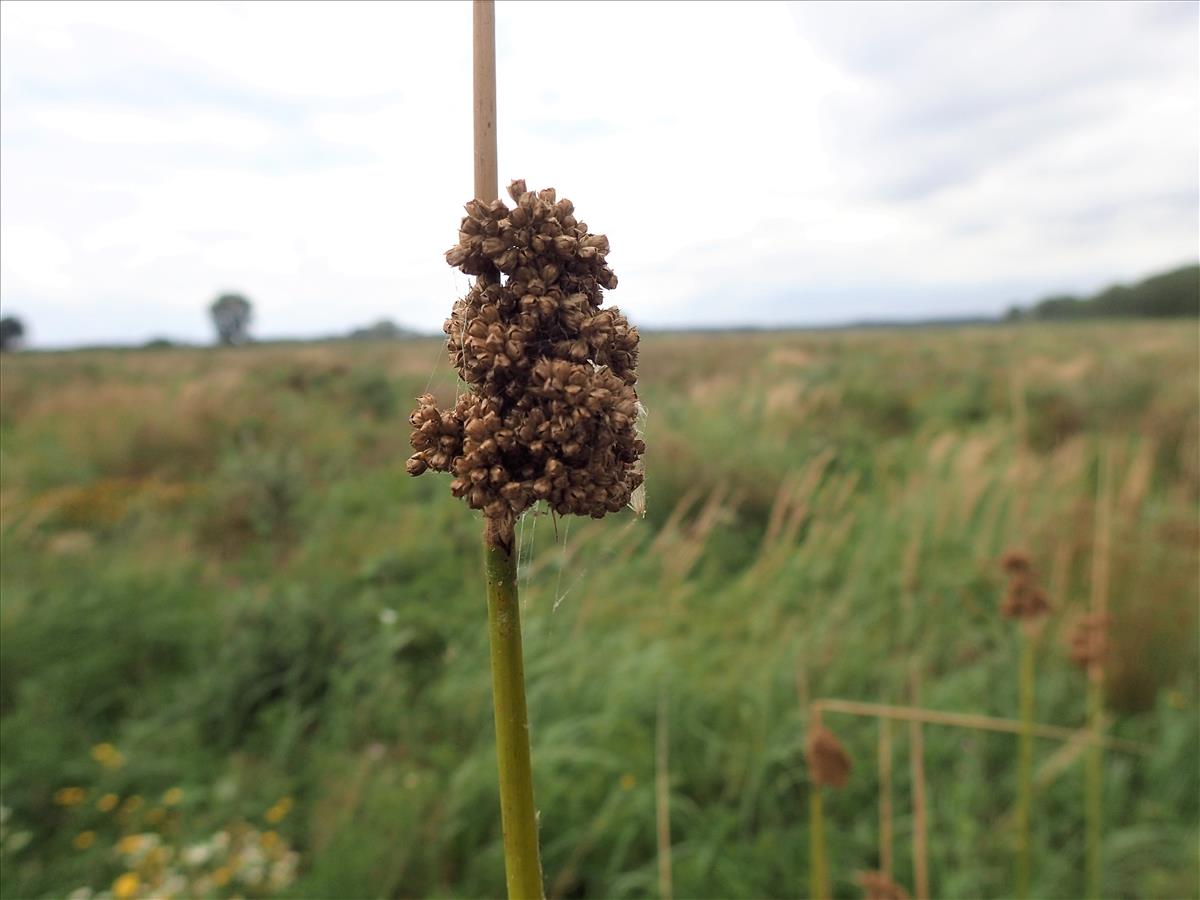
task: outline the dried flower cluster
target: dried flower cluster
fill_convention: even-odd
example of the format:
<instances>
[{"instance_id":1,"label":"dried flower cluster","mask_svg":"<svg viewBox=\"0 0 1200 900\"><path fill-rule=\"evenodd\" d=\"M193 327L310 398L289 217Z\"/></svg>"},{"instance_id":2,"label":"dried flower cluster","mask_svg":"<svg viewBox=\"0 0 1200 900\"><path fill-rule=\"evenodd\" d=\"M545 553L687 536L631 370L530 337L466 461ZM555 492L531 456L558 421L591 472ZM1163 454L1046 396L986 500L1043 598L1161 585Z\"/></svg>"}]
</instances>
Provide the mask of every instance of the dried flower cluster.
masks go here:
<instances>
[{"instance_id":1,"label":"dried flower cluster","mask_svg":"<svg viewBox=\"0 0 1200 900\"><path fill-rule=\"evenodd\" d=\"M558 199L553 188L531 193L520 180L508 186L515 204L468 202L457 244L445 254L449 263L478 278L466 296L456 302L444 327L450 359L470 389L450 410L439 410L431 394L422 396L412 416L414 454L407 463L409 474L418 475L429 469L453 473L452 493L493 520L508 521L542 499L557 513L601 517L626 505L643 478L639 467L644 444L637 434L638 399L635 389L639 334L616 308L601 309L603 289L615 289L618 280L606 263L607 237L589 233L568 199Z\"/></svg>"},{"instance_id":2,"label":"dried flower cluster","mask_svg":"<svg viewBox=\"0 0 1200 900\"><path fill-rule=\"evenodd\" d=\"M810 728L805 753L812 780L815 785L842 788L847 784L852 765L850 757L840 742L832 732L819 723Z\"/></svg>"},{"instance_id":3,"label":"dried flower cluster","mask_svg":"<svg viewBox=\"0 0 1200 900\"><path fill-rule=\"evenodd\" d=\"M1007 573L1009 580L1007 590L1001 605L1001 614L1008 618L1032 623L1049 612L1049 602L1045 593L1039 585L1029 556L1022 551L1010 550L1001 558L1001 567Z\"/></svg>"},{"instance_id":4,"label":"dried flower cluster","mask_svg":"<svg viewBox=\"0 0 1200 900\"><path fill-rule=\"evenodd\" d=\"M865 900L910 900L910 895L904 887L896 882L886 873L879 871L864 871L856 874L854 880L863 889Z\"/></svg>"},{"instance_id":5,"label":"dried flower cluster","mask_svg":"<svg viewBox=\"0 0 1200 900\"><path fill-rule=\"evenodd\" d=\"M1090 613L1082 616L1074 624L1067 637L1069 657L1074 664L1086 670L1093 665L1102 665L1106 660L1109 649L1109 638L1108 633L1111 620L1106 613Z\"/></svg>"}]
</instances>

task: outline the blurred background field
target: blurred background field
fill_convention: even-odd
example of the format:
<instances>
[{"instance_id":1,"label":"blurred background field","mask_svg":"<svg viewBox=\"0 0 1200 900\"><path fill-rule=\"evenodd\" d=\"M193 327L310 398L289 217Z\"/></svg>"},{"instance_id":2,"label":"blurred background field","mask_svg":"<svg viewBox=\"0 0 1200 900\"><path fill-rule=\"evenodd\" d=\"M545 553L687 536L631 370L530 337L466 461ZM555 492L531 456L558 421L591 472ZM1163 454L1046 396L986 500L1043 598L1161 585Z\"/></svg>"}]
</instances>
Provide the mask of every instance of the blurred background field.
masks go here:
<instances>
[{"instance_id":1,"label":"blurred background field","mask_svg":"<svg viewBox=\"0 0 1200 900\"><path fill-rule=\"evenodd\" d=\"M554 897L650 897L659 891L655 778L669 786L672 883L676 897L785 897L807 890L809 774L803 756L808 701L821 697L908 704L915 669L925 707L1011 717L1017 714L1017 630L998 614L1005 549L1028 549L1050 593L1054 611L1038 648L1037 720L1077 728L1085 721L1085 677L1066 661L1063 629L1088 602L1100 460L1111 460L1113 658L1106 687L1114 735L1148 745L1148 755L1105 755L1105 894L1122 897L1198 895L1197 642L1200 357L1194 320L811 332L645 335L640 387L646 408L648 514L595 521L526 516L520 529L528 691L547 892ZM411 401L428 387L444 401L457 389L438 340L14 354L0 358L0 490L2 891L5 897L65 896L81 888L133 895L495 896L502 869L478 521L449 495L446 479L405 475ZM1008 735L925 727L932 892L949 898L1010 895L1017 741ZM1037 743L1033 895L1073 898L1083 892L1083 778L1080 754ZM834 893L855 896L854 872L878 867L876 723L826 713L855 762L848 788L825 796ZM896 880L913 885L907 732L896 729Z\"/></svg>"}]
</instances>

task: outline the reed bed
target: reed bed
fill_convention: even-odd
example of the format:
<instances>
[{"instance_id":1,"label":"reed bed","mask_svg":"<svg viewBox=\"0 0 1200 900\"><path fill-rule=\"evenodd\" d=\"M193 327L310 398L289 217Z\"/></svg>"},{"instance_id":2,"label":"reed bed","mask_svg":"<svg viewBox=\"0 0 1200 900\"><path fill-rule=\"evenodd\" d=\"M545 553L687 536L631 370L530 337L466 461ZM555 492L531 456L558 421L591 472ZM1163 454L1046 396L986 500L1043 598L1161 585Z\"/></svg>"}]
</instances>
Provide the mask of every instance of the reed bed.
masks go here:
<instances>
[{"instance_id":1,"label":"reed bed","mask_svg":"<svg viewBox=\"0 0 1200 900\"><path fill-rule=\"evenodd\" d=\"M804 747L812 701L903 705L914 647L921 652L921 709L1008 720L1016 730L969 730L922 719L929 896L1011 896L1012 848L992 828L1013 828L1018 779L1019 695L1012 625L995 614L1004 582L995 562L1018 536L1044 571L1053 605L1038 659L1037 723L1070 732L1035 738L1032 843L1034 892L1079 897L1087 891L1084 784L1094 734L1103 734L1103 893L1127 896L1196 896L1195 649L1196 353L1193 331L1164 324L643 338L639 383L649 417L646 521L575 521L566 535L544 518L521 550L526 683L546 888L557 897L658 895L658 696L668 695L671 890L675 897L794 896L809 890L809 799ZM0 527L2 794L8 813L0 878L5 896L66 896L81 886L111 890L123 828L156 835L177 852L241 817L262 833L281 796L295 803L273 828L300 859L290 894L494 896L503 858L487 676L477 524L440 484L403 473L407 422L374 413L359 383L380 375L398 404L427 390L452 405L457 382L433 341L420 343L242 348L0 358ZM823 810L831 896L859 895L858 874L880 871L878 721L824 707L822 718L858 765L843 789L826 789ZM1069 661L1062 633L1089 607L1096 530L1097 458L1111 452L1108 611L1112 618L1101 730L1086 724L1087 679ZM1014 519L1009 367L1015 354L1034 360L1092 359L1086 378L1040 363L1026 370L1030 440L1028 510L1020 529ZM917 896L912 849L914 768L907 724L893 729L893 882ZM189 385L220 385L232 402L209 407L211 429L166 413ZM786 380L812 402L800 409L745 403ZM685 381L695 369L737 374L693 401ZM127 822L95 807L109 793L146 800ZM157 827L145 818L177 781L187 800ZM123 479L121 506L85 500L104 479ZM123 766L107 770L89 751L106 741L121 750ZM130 475L139 422L163 454L145 454ZM245 523L239 540L221 545L209 537L216 523ZM53 797L68 786L86 791L87 802L60 807ZM797 703L797 668L808 674L808 704ZM70 406L82 420L68 426L52 411ZM77 850L74 837L89 830L95 843Z\"/></svg>"}]
</instances>

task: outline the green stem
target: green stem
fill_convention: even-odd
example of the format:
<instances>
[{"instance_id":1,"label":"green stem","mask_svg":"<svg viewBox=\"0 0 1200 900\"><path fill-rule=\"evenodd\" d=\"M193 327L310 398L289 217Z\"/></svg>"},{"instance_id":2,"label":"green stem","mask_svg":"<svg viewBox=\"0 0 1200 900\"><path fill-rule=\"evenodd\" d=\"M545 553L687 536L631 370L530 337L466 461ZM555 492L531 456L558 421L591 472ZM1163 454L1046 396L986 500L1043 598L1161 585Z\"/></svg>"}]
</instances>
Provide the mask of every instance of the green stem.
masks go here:
<instances>
[{"instance_id":1,"label":"green stem","mask_svg":"<svg viewBox=\"0 0 1200 900\"><path fill-rule=\"evenodd\" d=\"M1093 546L1091 590L1091 613L1103 620L1108 608L1112 522L1111 518L1112 452L1106 447L1098 459L1097 489ZM1101 746L1093 742L1086 759L1085 784L1086 850L1086 895L1090 898L1100 898L1102 872L1101 849L1102 827L1103 755ZM1098 657L1088 665L1088 718L1094 739L1102 736L1104 728L1104 665Z\"/></svg>"},{"instance_id":2,"label":"green stem","mask_svg":"<svg viewBox=\"0 0 1200 900\"><path fill-rule=\"evenodd\" d=\"M485 547L489 632L499 784L508 895L511 900L542 900L543 891L533 790L528 718L525 696L519 603L517 592L516 563L513 552L488 539Z\"/></svg>"},{"instance_id":3,"label":"green stem","mask_svg":"<svg viewBox=\"0 0 1200 900\"><path fill-rule=\"evenodd\" d=\"M1022 632L1020 639L1021 643L1019 676L1020 714L1022 729L1019 740L1017 825L1016 896L1022 900L1029 897L1031 866L1031 821L1033 762L1033 739L1032 728L1035 710L1035 641L1031 635Z\"/></svg>"},{"instance_id":4,"label":"green stem","mask_svg":"<svg viewBox=\"0 0 1200 900\"><path fill-rule=\"evenodd\" d=\"M1093 743L1088 749L1085 777L1086 851L1086 896L1095 900L1101 896L1101 846L1102 824L1102 774L1103 748L1097 743ZM1089 680L1088 696L1089 721L1095 734L1099 736L1103 728L1103 687L1100 679Z\"/></svg>"},{"instance_id":5,"label":"green stem","mask_svg":"<svg viewBox=\"0 0 1200 900\"><path fill-rule=\"evenodd\" d=\"M879 795L880 870L891 880L894 874L892 755L892 720L885 718L878 719L879 735L878 753Z\"/></svg>"},{"instance_id":6,"label":"green stem","mask_svg":"<svg viewBox=\"0 0 1200 900\"><path fill-rule=\"evenodd\" d=\"M827 860L824 825L822 788L814 783L810 790L810 895L815 900L827 900L829 893Z\"/></svg>"}]
</instances>

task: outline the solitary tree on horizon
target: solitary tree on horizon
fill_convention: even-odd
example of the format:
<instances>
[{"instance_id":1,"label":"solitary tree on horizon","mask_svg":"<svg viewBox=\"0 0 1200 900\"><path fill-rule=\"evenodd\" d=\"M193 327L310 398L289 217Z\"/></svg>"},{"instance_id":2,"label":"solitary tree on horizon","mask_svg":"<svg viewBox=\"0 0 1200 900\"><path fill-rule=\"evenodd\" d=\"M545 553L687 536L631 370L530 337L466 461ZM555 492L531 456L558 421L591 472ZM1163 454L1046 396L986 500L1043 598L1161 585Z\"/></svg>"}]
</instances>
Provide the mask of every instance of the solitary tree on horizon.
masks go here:
<instances>
[{"instance_id":1,"label":"solitary tree on horizon","mask_svg":"<svg viewBox=\"0 0 1200 900\"><path fill-rule=\"evenodd\" d=\"M219 343L225 345L237 345L249 340L248 328L252 317L252 306L249 300L239 294L223 294L216 299L209 308L217 333Z\"/></svg>"},{"instance_id":2,"label":"solitary tree on horizon","mask_svg":"<svg viewBox=\"0 0 1200 900\"><path fill-rule=\"evenodd\" d=\"M0 321L0 350L7 351L15 349L19 346L25 334L24 324L17 318L13 316L5 316Z\"/></svg>"}]
</instances>

